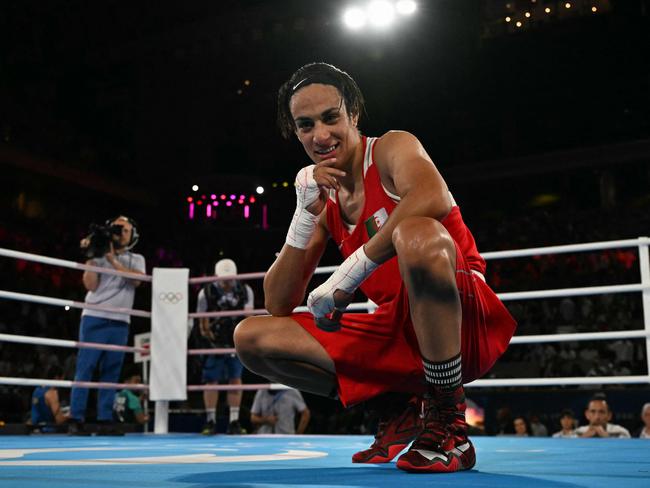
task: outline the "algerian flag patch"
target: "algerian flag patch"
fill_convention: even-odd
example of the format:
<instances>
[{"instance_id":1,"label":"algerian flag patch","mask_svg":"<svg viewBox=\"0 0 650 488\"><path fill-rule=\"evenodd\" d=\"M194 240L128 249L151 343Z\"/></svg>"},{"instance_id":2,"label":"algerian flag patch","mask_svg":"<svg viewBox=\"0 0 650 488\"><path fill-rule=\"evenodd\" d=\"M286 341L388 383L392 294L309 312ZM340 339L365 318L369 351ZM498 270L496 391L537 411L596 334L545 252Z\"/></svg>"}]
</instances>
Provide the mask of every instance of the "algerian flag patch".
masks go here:
<instances>
[{"instance_id":1,"label":"algerian flag patch","mask_svg":"<svg viewBox=\"0 0 650 488\"><path fill-rule=\"evenodd\" d=\"M371 238L376 234L388 218L388 214L385 208L382 208L377 211L370 217L364 223L367 231L368 237Z\"/></svg>"}]
</instances>

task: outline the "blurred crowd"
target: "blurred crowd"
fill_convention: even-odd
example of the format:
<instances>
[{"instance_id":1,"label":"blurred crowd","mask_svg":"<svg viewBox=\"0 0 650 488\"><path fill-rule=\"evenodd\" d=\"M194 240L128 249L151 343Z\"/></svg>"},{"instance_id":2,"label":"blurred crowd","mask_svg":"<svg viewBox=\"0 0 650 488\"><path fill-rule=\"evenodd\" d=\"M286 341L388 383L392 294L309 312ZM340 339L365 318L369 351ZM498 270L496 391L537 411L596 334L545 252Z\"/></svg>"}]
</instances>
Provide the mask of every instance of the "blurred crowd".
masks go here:
<instances>
[{"instance_id":1,"label":"blurred crowd","mask_svg":"<svg viewBox=\"0 0 650 488\"><path fill-rule=\"evenodd\" d=\"M598 209L569 211L560 207L552 207L498 220L475 217L469 222L482 251L500 250L637 237L650 225L650 205L644 204L622 212L604 212ZM598 376L643 374L647 373L645 340L639 339L621 339L612 341L552 342L512 345L488 376L493 378L528 377ZM607 285L639 282L639 258L635 248L488 261L487 279L497 292ZM155 230L155 223L148 222L138 251L147 257L148 273L154 266L188 266L193 275L209 273L213 262L225 252L242 263L240 272L264 270L273 259L271 250L280 247L284 230L272 228L264 233L255 228L223 233L211 240L214 228L182 228L172 235ZM512 301L506 303L519 325L517 335L612 331L643 328L643 313L640 293L625 293L561 298ZM17 210L0 218L0 247L80 261L79 241L86 233L91 216L83 216L71 223L62 216L51 219L27 219ZM19 260L0 258L0 289L82 301L84 292L78 271ZM77 340L80 311L2 299L0 303L0 333ZM39 377L51 366L61 366L65 379L72 379L75 365L75 349L17 344L2 341L0 345L0 376ZM373 417L363 408L344 409L305 395L312 414L309 432L364 433L372 430ZM23 421L29 409L30 388L16 386L0 386L0 418L13 422ZM252 280L256 308L264 307L261 282ZM147 320L134 318L130 334L148 331ZM147 291L136 296L135 308L149 309ZM192 397L181 407L189 409L200 406L200 399ZM244 395L242 410L251 407L252 395ZM252 374L244 373L244 382L259 381ZM634 429L639 418L627 420L628 428ZM196 231L200 237L189 241L187 234ZM256 246L247 246L254 233ZM194 301L198 289L189 294ZM61 391L63 403L68 392ZM563 406L557 405L557 416Z\"/></svg>"}]
</instances>

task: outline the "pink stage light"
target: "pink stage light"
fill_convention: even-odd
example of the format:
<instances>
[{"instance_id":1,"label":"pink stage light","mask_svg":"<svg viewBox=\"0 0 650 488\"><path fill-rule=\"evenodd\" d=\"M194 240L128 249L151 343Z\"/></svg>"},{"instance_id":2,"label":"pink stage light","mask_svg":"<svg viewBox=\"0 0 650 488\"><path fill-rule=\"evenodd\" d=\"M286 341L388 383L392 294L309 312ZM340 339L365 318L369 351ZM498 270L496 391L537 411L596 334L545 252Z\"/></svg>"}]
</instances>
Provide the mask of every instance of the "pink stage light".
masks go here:
<instances>
[{"instance_id":1,"label":"pink stage light","mask_svg":"<svg viewBox=\"0 0 650 488\"><path fill-rule=\"evenodd\" d=\"M190 203L189 208L189 218L192 219L194 218L194 203Z\"/></svg>"},{"instance_id":2,"label":"pink stage light","mask_svg":"<svg viewBox=\"0 0 650 488\"><path fill-rule=\"evenodd\" d=\"M248 205L245 205L244 208L244 218L247 219L250 217L250 209Z\"/></svg>"},{"instance_id":3,"label":"pink stage light","mask_svg":"<svg viewBox=\"0 0 650 488\"><path fill-rule=\"evenodd\" d=\"M262 216L262 227L264 230L268 230L269 226L268 225L268 209L266 204L264 204L262 210L263 215Z\"/></svg>"}]
</instances>

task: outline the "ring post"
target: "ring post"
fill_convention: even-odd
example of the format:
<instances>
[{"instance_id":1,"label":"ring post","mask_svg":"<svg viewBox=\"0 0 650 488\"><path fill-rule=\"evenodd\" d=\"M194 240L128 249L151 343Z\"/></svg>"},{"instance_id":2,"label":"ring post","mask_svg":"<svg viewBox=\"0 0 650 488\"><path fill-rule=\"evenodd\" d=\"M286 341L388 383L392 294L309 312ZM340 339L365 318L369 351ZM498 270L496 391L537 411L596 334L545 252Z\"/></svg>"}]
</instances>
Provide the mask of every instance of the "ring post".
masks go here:
<instances>
[{"instance_id":1,"label":"ring post","mask_svg":"<svg viewBox=\"0 0 650 488\"><path fill-rule=\"evenodd\" d=\"M155 411L154 433L163 434L168 432L168 401L187 399L187 374L186 376L188 297L188 289L189 269L154 268L152 288L152 322L150 388L150 399L156 402Z\"/></svg>"},{"instance_id":2,"label":"ring post","mask_svg":"<svg viewBox=\"0 0 650 488\"><path fill-rule=\"evenodd\" d=\"M650 286L650 264L649 249L647 241L639 244L638 248L639 252L639 262L640 268L641 284L646 287ZM646 332L650 333L650 289L646 288L642 290L642 303L644 322L644 327ZM650 379L650 336L646 336L646 352L647 374ZM639 238L643 240L648 238Z\"/></svg>"}]
</instances>

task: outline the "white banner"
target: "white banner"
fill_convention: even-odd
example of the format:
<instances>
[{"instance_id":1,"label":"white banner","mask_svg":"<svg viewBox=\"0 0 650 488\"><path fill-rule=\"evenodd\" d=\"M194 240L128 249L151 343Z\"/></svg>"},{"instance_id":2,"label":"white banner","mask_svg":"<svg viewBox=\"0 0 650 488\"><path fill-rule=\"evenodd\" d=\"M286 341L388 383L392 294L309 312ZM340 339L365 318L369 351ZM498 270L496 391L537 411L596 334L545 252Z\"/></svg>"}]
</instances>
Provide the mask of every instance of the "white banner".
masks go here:
<instances>
[{"instance_id":1,"label":"white banner","mask_svg":"<svg viewBox=\"0 0 650 488\"><path fill-rule=\"evenodd\" d=\"M154 401L165 400L187 400L187 376L186 372L187 344L188 290L189 269L154 268L153 272L152 295L152 326L151 349L150 399Z\"/></svg>"}]
</instances>

